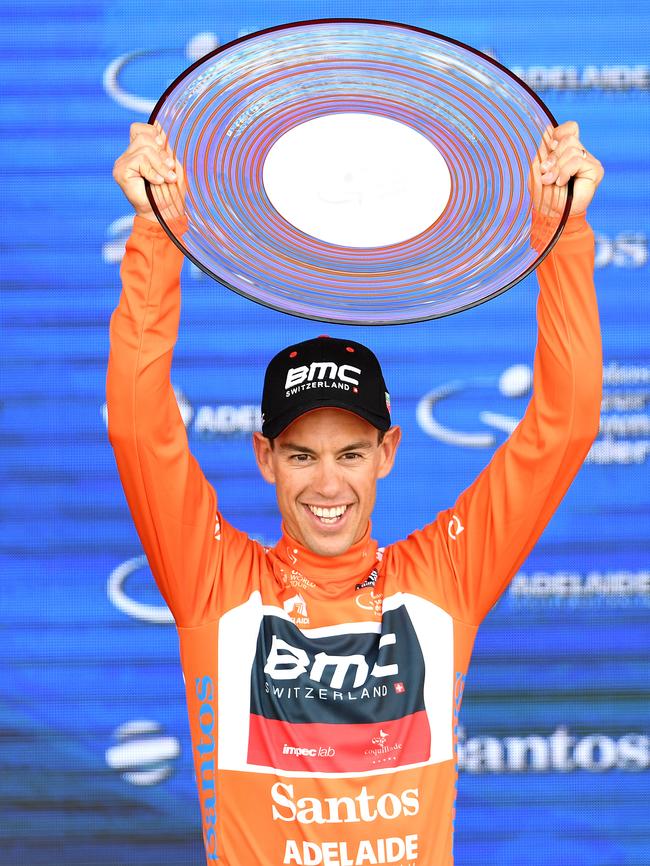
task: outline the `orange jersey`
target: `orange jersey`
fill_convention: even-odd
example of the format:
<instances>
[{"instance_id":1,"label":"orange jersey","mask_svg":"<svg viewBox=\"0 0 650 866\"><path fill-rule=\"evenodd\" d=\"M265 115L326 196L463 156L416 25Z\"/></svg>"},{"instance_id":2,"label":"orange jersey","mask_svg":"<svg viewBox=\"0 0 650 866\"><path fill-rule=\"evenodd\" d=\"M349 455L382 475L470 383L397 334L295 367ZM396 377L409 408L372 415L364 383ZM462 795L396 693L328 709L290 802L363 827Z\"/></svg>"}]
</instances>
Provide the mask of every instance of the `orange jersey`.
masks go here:
<instances>
[{"instance_id":1,"label":"orange jersey","mask_svg":"<svg viewBox=\"0 0 650 866\"><path fill-rule=\"evenodd\" d=\"M231 866L413 866L451 865L456 776L455 743L463 687L477 628L534 545L579 468L598 429L602 368L598 316L593 282L594 236L584 216L573 216L556 246L537 269L540 288L533 396L522 421L470 487L429 525L383 550L367 535L341 556L327 559L303 548L286 534L269 550L231 526L218 511L216 494L193 457L169 379L179 319L181 254L159 226L136 216L121 270L124 291L111 321L111 350L107 382L109 431L127 501L157 584L173 614L178 630L207 862Z\"/></svg>"}]
</instances>

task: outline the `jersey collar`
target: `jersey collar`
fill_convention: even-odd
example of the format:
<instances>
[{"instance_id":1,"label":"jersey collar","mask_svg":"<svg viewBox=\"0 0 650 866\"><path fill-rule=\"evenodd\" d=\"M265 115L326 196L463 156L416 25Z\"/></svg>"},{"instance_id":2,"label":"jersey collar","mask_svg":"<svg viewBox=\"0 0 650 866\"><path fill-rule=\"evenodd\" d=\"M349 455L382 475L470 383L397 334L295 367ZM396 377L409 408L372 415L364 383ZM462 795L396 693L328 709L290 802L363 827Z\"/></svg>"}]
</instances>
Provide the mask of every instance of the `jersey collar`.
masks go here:
<instances>
[{"instance_id":1,"label":"jersey collar","mask_svg":"<svg viewBox=\"0 0 650 866\"><path fill-rule=\"evenodd\" d=\"M341 555L333 557L322 556L304 547L288 534L283 524L283 534L273 551L276 557L285 565L309 578L327 595L333 595L344 589L353 589L358 582L365 579L375 566L377 561L378 542L371 538L371 523L369 522L364 536Z\"/></svg>"}]
</instances>

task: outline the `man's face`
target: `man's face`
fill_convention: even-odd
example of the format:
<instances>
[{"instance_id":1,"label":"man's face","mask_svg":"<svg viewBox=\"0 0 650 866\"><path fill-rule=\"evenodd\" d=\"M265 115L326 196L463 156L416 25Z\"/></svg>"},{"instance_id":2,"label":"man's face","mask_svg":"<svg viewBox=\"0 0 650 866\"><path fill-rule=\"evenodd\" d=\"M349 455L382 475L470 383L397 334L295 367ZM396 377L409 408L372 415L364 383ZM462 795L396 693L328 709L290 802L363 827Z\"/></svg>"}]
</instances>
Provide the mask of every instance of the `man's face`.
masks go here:
<instances>
[{"instance_id":1,"label":"man's face","mask_svg":"<svg viewBox=\"0 0 650 866\"><path fill-rule=\"evenodd\" d=\"M305 547L322 556L335 556L343 553L364 535L374 506L377 479L386 476L391 470L401 434L399 427L391 427L379 444L379 431L359 416L344 410L328 407L307 412L291 424L271 443L259 433L254 433L254 447L259 468L265 480L275 484L278 503L287 532Z\"/></svg>"}]
</instances>

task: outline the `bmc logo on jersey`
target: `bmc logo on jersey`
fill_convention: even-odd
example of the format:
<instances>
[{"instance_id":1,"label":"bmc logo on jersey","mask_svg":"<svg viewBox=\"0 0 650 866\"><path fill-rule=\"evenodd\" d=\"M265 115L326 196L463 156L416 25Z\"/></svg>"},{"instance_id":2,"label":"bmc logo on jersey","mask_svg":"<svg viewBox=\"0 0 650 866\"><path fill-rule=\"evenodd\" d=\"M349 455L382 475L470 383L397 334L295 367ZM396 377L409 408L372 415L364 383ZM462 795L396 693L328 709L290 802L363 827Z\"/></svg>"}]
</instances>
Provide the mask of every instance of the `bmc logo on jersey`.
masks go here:
<instances>
[{"instance_id":1,"label":"bmc logo on jersey","mask_svg":"<svg viewBox=\"0 0 650 866\"><path fill-rule=\"evenodd\" d=\"M307 382L328 380L337 381L357 387L360 381L351 374L361 375L361 369L347 364L339 366L333 362L313 362L308 366L304 365L289 369L286 377L285 390Z\"/></svg>"},{"instance_id":2,"label":"bmc logo on jersey","mask_svg":"<svg viewBox=\"0 0 650 866\"><path fill-rule=\"evenodd\" d=\"M399 671L398 663L382 664L377 656L371 669L366 658L362 653L350 654L330 654L326 652L318 652L312 658L305 649L295 647L273 634L271 646L264 669L265 673L275 680L295 680L307 673L312 682L326 685L334 689L341 689L349 673L353 673L354 677L351 687L356 689L365 684L369 677L382 678L397 675ZM396 643L396 635L389 633L381 636L378 646L379 651Z\"/></svg>"},{"instance_id":3,"label":"bmc logo on jersey","mask_svg":"<svg viewBox=\"0 0 650 866\"><path fill-rule=\"evenodd\" d=\"M423 709L424 662L420 645L412 623L404 606L385 612L381 632L374 623L367 623L368 630L359 631L358 624L351 624L349 632L345 627L320 628L316 638L297 627L292 621L279 616L264 616L258 636L255 658L251 673L251 712L261 717L286 721L296 724L341 723L340 704L346 704L346 718L352 723L368 722L368 705L373 705L373 720L376 725ZM401 691L393 687L396 681L402 685Z\"/></svg>"}]
</instances>

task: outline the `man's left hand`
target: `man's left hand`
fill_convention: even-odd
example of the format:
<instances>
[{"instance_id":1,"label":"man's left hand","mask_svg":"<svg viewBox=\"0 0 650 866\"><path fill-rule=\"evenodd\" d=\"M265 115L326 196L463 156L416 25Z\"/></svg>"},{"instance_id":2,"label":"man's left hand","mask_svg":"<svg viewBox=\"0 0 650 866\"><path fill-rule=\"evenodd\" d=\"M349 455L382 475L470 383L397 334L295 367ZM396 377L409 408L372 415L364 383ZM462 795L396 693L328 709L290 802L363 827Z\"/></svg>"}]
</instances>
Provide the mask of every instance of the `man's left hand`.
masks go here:
<instances>
[{"instance_id":1,"label":"man's left hand","mask_svg":"<svg viewBox=\"0 0 650 866\"><path fill-rule=\"evenodd\" d=\"M601 163L585 149L580 140L578 122L568 121L553 129L550 129L545 137L546 153L542 153L539 168L541 182L546 188L554 184L559 187L566 186L571 176L575 177L570 215L584 213L593 198L594 194L604 175L604 169Z\"/></svg>"}]
</instances>

